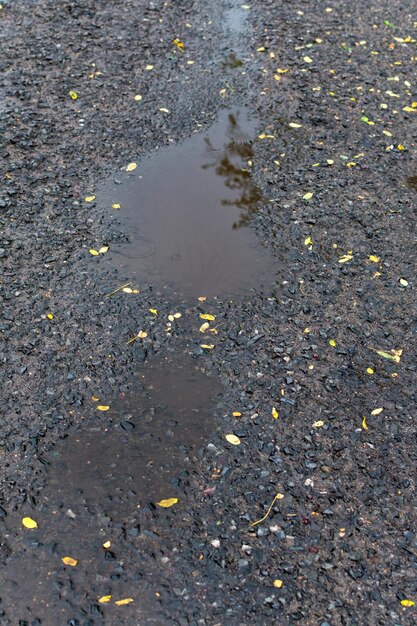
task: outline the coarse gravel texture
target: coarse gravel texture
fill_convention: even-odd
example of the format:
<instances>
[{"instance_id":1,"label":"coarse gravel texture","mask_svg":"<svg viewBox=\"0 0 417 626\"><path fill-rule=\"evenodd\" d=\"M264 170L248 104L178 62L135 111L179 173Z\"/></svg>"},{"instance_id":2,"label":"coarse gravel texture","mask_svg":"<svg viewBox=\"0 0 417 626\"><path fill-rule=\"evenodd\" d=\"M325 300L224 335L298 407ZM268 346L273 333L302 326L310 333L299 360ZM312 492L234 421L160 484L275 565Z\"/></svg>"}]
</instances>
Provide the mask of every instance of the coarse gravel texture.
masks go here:
<instances>
[{"instance_id":1,"label":"coarse gravel texture","mask_svg":"<svg viewBox=\"0 0 417 626\"><path fill-rule=\"evenodd\" d=\"M405 181L415 174L416 29L411 8L395 0L354 1L266 0L245 5L214 2L73 1L4 2L1 11L1 242L3 415L0 419L1 487L1 585L30 586L38 571L30 562L49 561L58 579L41 616L25 602L0 594L0 624L134 625L138 623L211 625L288 624L345 626L415 624L416 606L402 606L403 599L417 602L415 360L415 192ZM263 121L254 147L253 176L265 199L252 221L255 232L276 257L278 284L270 296L255 293L231 301L226 297L191 303L148 284L136 285L140 293L104 297L121 283L102 255L94 257L88 251L125 239L119 216L103 205L83 200L103 181L144 156L211 126L221 106L245 105ZM106 581L80 563L74 568L64 567L53 548L45 549L19 522L25 514L34 518L49 481L46 457L63 436L98 422L93 396L110 405L152 354L186 355L224 388L213 415L213 432L206 445L194 454L192 471L182 479L179 505L162 511L150 503L140 512L141 540L121 527ZM200 313L211 312L221 324L212 351L201 350ZM135 601L123 606L97 604L102 588L116 585ZM277 493L283 494L262 524L249 525L264 516ZM223 63L233 49L244 66ZM125 343L143 328L148 334L144 340ZM167 314L182 313L167 331ZM233 447L224 438L230 432L241 438ZM376 354L397 349L396 360ZM113 523L98 511L98 524ZM15 564L24 555L23 575ZM176 37L186 45L182 51L173 41Z\"/></svg>"}]
</instances>

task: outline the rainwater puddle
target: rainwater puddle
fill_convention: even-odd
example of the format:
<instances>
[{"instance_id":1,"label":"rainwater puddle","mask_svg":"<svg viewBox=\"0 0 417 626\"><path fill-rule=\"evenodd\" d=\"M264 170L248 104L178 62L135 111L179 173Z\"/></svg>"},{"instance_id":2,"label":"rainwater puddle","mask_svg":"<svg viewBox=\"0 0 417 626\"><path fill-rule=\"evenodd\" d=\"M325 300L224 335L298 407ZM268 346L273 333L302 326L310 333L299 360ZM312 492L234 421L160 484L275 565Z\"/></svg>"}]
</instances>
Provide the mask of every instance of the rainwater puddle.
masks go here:
<instances>
[{"instance_id":1,"label":"rainwater puddle","mask_svg":"<svg viewBox=\"0 0 417 626\"><path fill-rule=\"evenodd\" d=\"M20 531L20 514L6 517L9 532L18 532L13 542L14 551L0 577L2 607L18 619L40 618L42 625L54 626L82 616L99 617L121 609L112 604L104 607L97 602L99 597L112 594L114 600L129 597L135 598L135 604L124 608L123 616L146 617L146 623L155 623L150 617L159 601L155 555L162 537L167 555L167 543L175 545L175 539L169 519L170 511L155 505L161 499L177 497L176 514L184 505L186 494L200 489L199 476L193 473L194 455L205 445L214 428L215 403L221 387L186 358L150 359L133 381L129 391L110 403L110 410L98 416L96 422L62 440L49 454L46 485L39 495L35 508L20 513L35 518L40 528L33 531ZM70 556L78 561L76 568L66 567L61 560L62 556ZM106 550L102 544L111 541L111 547Z\"/></svg>"},{"instance_id":2,"label":"rainwater puddle","mask_svg":"<svg viewBox=\"0 0 417 626\"><path fill-rule=\"evenodd\" d=\"M106 258L120 270L121 279L146 281L158 286L166 286L186 296L242 295L253 289L259 291L272 288L275 276L274 260L270 251L263 247L249 225L251 217L262 198L260 192L252 180L248 163L253 156L251 142L254 138L257 120L248 116L244 109L223 110L218 120L208 131L197 134L180 144L159 150L156 154L139 162L135 171L122 177L121 184L108 184L97 197L104 205L121 204L120 217L123 232L129 237L129 244L113 245Z\"/></svg>"}]
</instances>

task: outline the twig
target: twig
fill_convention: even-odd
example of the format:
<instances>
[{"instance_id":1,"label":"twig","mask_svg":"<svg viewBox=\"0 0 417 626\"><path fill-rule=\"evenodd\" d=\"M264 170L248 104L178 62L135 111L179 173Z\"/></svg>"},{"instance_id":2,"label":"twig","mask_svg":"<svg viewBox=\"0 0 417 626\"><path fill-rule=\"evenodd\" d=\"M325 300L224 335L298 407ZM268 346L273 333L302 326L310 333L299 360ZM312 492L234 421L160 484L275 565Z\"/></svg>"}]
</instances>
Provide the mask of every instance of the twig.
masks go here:
<instances>
[{"instance_id":1,"label":"twig","mask_svg":"<svg viewBox=\"0 0 417 626\"><path fill-rule=\"evenodd\" d=\"M133 282L134 281L131 281L129 282L118 287L118 288L111 292L107 294L105 294L105 297L109 297L115 294L126 287L130 286Z\"/></svg>"},{"instance_id":2,"label":"twig","mask_svg":"<svg viewBox=\"0 0 417 626\"><path fill-rule=\"evenodd\" d=\"M267 511L265 515L260 519L254 522L249 523L251 527L253 527L259 524L265 520L269 515L276 501L283 498L283 494L279 493L277 493L274 498Z\"/></svg>"}]
</instances>

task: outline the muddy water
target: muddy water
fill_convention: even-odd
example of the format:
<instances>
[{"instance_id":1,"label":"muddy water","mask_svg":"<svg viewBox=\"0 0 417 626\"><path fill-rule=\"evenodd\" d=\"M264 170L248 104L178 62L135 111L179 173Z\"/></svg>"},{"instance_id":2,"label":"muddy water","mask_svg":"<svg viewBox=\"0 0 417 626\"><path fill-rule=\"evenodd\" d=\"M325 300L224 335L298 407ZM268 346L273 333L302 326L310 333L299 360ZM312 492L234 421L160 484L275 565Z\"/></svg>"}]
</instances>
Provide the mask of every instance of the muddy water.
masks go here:
<instances>
[{"instance_id":1,"label":"muddy water","mask_svg":"<svg viewBox=\"0 0 417 626\"><path fill-rule=\"evenodd\" d=\"M49 454L45 488L41 491L35 508L19 511L19 517L9 516L7 523L10 533L20 528L20 518L27 514L36 519L39 528L33 531L19 531L13 542L14 548L7 571L0 574L2 607L17 620L38 617L43 625L54 626L82 616L83 612L99 618L101 614L111 616L116 607L98 605L98 598L108 594L116 598L132 597L141 601L125 609L124 615L132 614L136 618L146 614L146 623L153 623L150 617L156 600L154 583L146 578L150 568L142 565L158 544L160 532L171 532L157 518L168 518L171 512L156 505L161 499L178 497L175 514L180 514L188 493L200 491L199 478L193 470L198 452L208 441L209 434L214 430L215 402L220 389L218 384L195 367L192 359L171 357L149 360L134 378L129 390L110 402L110 410L97 416L96 420L65 439ZM137 580L124 573L123 560L137 559ZM64 555L79 560L76 568L65 567L61 560ZM109 539L112 546L105 551L102 544ZM153 573L159 565L153 561Z\"/></svg>"},{"instance_id":2,"label":"muddy water","mask_svg":"<svg viewBox=\"0 0 417 626\"><path fill-rule=\"evenodd\" d=\"M252 213L257 209L262 198L251 177L250 164L253 155L251 143L258 123L242 109L222 110L217 122L206 132L196 134L179 145L162 149L152 156L139 161L137 169L133 173L122 176L121 184L108 184L98 195L98 199L107 206L120 203L119 215L122 229L129 239L129 244L113 245L107 258L119 268L121 281L125 279L150 282L159 286L167 286L184 295L219 295L234 296L271 287L274 281L273 259L269 251L260 244L254 232L249 226Z\"/></svg>"}]
</instances>

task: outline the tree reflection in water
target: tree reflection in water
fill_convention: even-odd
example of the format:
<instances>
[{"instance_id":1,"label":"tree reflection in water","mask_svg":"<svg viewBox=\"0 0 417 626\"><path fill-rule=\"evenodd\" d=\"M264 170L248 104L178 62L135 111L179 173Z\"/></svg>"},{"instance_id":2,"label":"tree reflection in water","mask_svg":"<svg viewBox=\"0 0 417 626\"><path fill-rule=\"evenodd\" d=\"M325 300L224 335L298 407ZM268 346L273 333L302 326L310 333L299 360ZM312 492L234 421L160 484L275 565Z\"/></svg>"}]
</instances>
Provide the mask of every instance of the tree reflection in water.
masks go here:
<instances>
[{"instance_id":1,"label":"tree reflection in water","mask_svg":"<svg viewBox=\"0 0 417 626\"><path fill-rule=\"evenodd\" d=\"M223 206L236 206L240 211L239 220L232 225L234 229L248 226L252 212L256 210L258 204L262 198L260 191L252 181L250 172L247 168L247 163L253 156L251 141L240 128L237 117L233 114L229 114L226 136L229 140L223 148L219 149L214 148L209 138L205 139L209 153L215 158L214 162L204 165L202 169L214 168L216 174L224 178L224 183L230 190L237 190L238 194L235 199L225 199L221 201Z\"/></svg>"}]
</instances>

